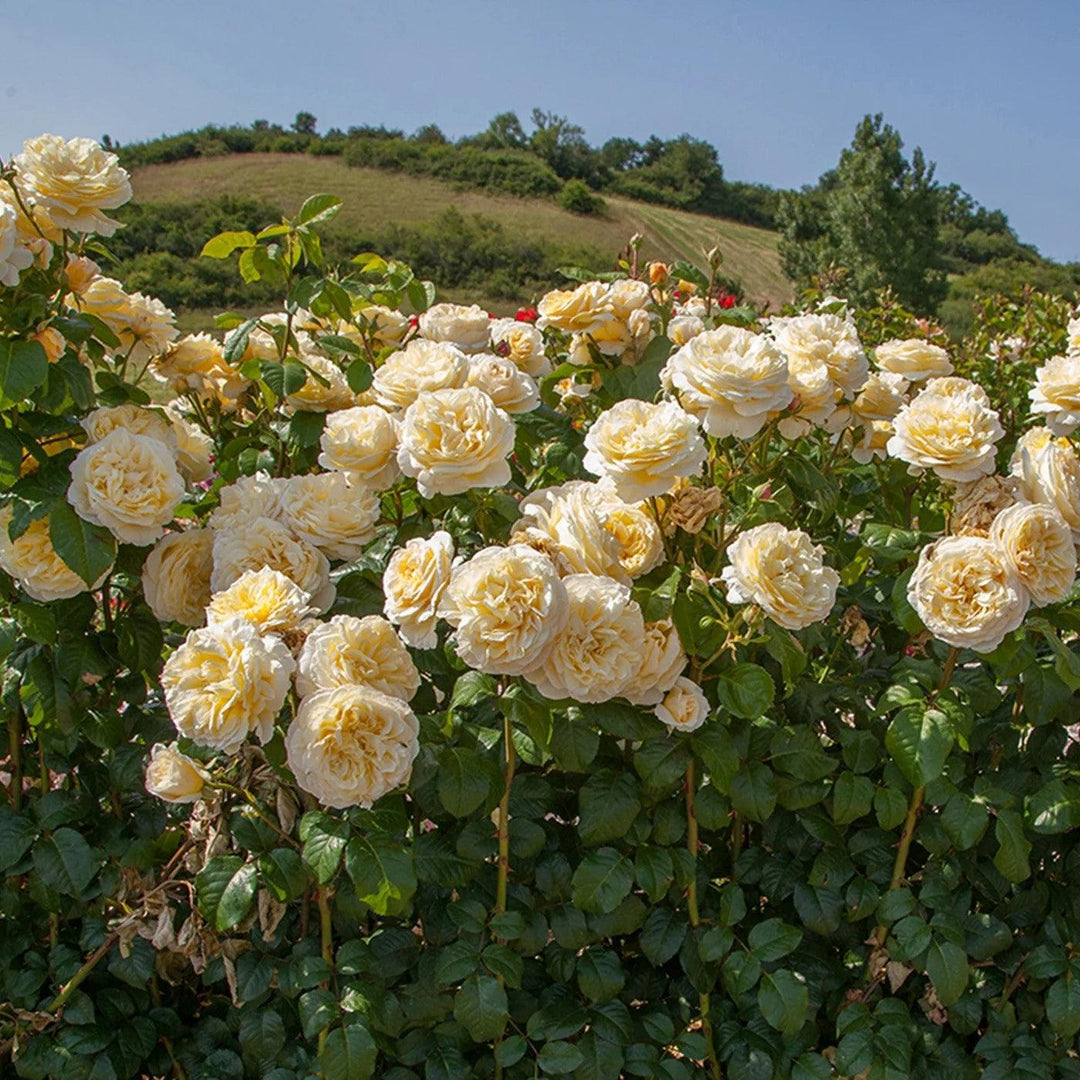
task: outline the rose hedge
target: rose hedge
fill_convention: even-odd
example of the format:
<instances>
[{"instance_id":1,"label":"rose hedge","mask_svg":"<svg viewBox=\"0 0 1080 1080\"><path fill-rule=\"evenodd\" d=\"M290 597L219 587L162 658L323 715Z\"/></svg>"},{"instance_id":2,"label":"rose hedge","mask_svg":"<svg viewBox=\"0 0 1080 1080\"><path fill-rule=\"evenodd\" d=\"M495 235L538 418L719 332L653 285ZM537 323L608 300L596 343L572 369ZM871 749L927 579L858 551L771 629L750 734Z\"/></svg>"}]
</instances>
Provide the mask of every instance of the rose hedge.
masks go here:
<instances>
[{"instance_id":1,"label":"rose hedge","mask_svg":"<svg viewBox=\"0 0 1080 1080\"><path fill-rule=\"evenodd\" d=\"M112 210L130 195L126 173L93 142L40 137L1 171L0 200L0 464L5 807L0 807L0 1052L20 1077L360 1078L615 1077L1075 1077L1080 1075L1078 632L1075 541L1080 537L1080 325L1060 298L986 301L971 339L956 345L890 300L864 312L817 293L781 319L714 302L717 273L641 262L634 242L614 275L585 275L514 320L435 301L433 286L368 252L341 269L324 265L318 231L339 202L314 195L291 221L209 239L204 252L281 289L283 310L179 339L167 308L103 275Z\"/></svg>"}]
</instances>

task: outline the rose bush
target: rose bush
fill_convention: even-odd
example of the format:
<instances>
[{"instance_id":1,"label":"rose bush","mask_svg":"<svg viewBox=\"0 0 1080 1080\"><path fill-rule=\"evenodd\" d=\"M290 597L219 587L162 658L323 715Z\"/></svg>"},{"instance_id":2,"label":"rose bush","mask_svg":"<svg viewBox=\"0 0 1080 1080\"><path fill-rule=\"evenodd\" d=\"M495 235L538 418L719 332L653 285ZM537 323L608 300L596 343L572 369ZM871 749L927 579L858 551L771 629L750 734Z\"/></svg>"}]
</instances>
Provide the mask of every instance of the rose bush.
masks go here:
<instances>
[{"instance_id":1,"label":"rose bush","mask_svg":"<svg viewBox=\"0 0 1080 1080\"><path fill-rule=\"evenodd\" d=\"M710 269L639 262L636 242L611 275L581 274L514 320L447 303L405 266L369 253L340 268L325 265L318 233L339 202L317 194L289 220L209 238L203 252L281 290L281 311L219 318L214 332L180 337L168 308L108 277L110 217L131 191L115 157L88 141L40 137L0 172L0 553L4 804L0 809L0 1066L26 1078L188 1077L455 1080L471 1077L684 1078L1077 1078L1080 1023L1080 706L1080 610L1075 583L1080 520L1080 459L1075 448L1080 332L1070 302L1031 293L1022 304L986 300L965 343L882 298L866 311L814 292L776 318L728 302Z\"/></svg>"}]
</instances>

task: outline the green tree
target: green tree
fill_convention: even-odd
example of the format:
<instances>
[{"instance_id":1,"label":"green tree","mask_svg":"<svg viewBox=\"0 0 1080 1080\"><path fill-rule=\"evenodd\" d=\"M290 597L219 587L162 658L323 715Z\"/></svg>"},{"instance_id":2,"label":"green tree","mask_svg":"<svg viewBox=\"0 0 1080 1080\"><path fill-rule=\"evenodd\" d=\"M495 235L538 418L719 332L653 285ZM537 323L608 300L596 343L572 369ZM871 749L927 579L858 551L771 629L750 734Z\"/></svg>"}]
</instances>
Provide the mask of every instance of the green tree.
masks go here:
<instances>
[{"instance_id":1,"label":"green tree","mask_svg":"<svg viewBox=\"0 0 1080 1080\"><path fill-rule=\"evenodd\" d=\"M817 187L783 197L779 214L782 233L780 252L786 274L800 286L831 268L843 268L845 295L859 303L870 301L877 290L891 285L901 302L921 312L933 312L946 293L940 234L942 202L934 176L935 165L927 162L920 148L915 148L910 161L903 155L901 135L878 115L864 117L857 127L851 146L843 150L836 168L822 177Z\"/></svg>"},{"instance_id":2,"label":"green tree","mask_svg":"<svg viewBox=\"0 0 1080 1080\"><path fill-rule=\"evenodd\" d=\"M299 134L312 135L316 135L316 130L317 118L309 112L302 111L297 113L292 126L293 130Z\"/></svg>"}]
</instances>

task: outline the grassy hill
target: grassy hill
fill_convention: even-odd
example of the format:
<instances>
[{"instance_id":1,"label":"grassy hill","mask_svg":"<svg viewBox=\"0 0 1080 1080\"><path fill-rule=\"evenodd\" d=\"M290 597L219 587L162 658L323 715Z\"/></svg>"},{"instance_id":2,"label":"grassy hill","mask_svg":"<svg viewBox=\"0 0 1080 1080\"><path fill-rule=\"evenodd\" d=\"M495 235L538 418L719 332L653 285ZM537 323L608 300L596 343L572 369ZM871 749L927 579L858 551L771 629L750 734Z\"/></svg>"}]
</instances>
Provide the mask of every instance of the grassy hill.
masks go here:
<instances>
[{"instance_id":1,"label":"grassy hill","mask_svg":"<svg viewBox=\"0 0 1080 1080\"><path fill-rule=\"evenodd\" d=\"M382 170L350 167L338 158L291 154L251 153L144 166L133 172L134 199L138 203L185 202L221 195L245 196L272 202L291 214L309 194L328 191L344 199L343 209L333 227L340 233L361 233L393 223L409 226L427 225L451 205L465 215L478 214L495 221L515 235L595 248L613 259L634 232L644 234L643 255L668 260L679 258L704 266L704 253L718 241L724 254L723 273L740 281L749 298L778 306L791 298L791 289L779 266L776 234L765 229L670 208L607 196L607 213L601 217L576 216L548 200L519 198L472 190L460 191L441 181Z\"/></svg>"}]
</instances>

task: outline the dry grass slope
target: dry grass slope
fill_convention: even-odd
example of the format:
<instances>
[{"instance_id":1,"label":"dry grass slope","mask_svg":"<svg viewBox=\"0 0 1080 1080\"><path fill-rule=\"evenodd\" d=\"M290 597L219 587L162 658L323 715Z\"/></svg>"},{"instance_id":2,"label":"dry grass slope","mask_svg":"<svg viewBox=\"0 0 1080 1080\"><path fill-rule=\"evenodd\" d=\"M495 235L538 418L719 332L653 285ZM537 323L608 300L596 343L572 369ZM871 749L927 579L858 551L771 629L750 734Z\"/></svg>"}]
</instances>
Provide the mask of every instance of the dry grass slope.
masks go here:
<instances>
[{"instance_id":1,"label":"dry grass slope","mask_svg":"<svg viewBox=\"0 0 1080 1080\"><path fill-rule=\"evenodd\" d=\"M718 239L725 258L724 271L740 280L751 298L778 306L791 298L791 289L779 266L776 233L738 223L623 199L608 198L608 215L598 219L571 214L552 202L471 191L459 191L440 181L377 170L350 168L339 159L279 154L251 154L177 162L138 169L132 178L136 202L187 200L225 194L245 195L274 202L288 212L294 211L308 194L330 191L345 200L337 227L360 230L395 223L414 225L430 221L451 204L464 214L481 214L520 234L591 246L614 255L636 231L645 235L644 253L649 257L667 259L681 258L703 266L705 253Z\"/></svg>"}]
</instances>

